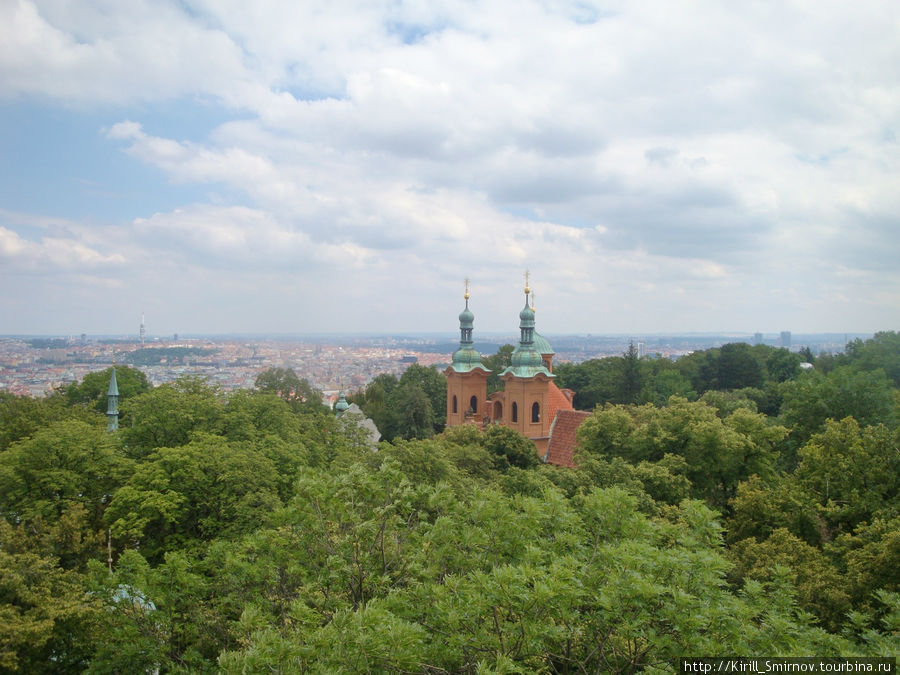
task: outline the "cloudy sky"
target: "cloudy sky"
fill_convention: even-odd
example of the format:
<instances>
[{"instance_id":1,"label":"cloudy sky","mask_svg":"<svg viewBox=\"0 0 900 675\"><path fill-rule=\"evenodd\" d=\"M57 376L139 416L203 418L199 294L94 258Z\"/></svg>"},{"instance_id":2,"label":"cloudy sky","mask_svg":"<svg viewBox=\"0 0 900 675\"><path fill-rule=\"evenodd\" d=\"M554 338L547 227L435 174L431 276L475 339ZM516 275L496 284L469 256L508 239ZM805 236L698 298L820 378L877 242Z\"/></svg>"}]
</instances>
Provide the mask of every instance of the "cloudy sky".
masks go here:
<instances>
[{"instance_id":1,"label":"cloudy sky","mask_svg":"<svg viewBox=\"0 0 900 675\"><path fill-rule=\"evenodd\" d=\"M282 0L0 0L0 334L135 333L144 310L149 333L456 331L465 277L471 278L476 331L516 331L526 267L536 293L538 329L547 334L718 331L869 332L900 329L900 2L830 0L726 2L515 0L312 1Z\"/></svg>"}]
</instances>

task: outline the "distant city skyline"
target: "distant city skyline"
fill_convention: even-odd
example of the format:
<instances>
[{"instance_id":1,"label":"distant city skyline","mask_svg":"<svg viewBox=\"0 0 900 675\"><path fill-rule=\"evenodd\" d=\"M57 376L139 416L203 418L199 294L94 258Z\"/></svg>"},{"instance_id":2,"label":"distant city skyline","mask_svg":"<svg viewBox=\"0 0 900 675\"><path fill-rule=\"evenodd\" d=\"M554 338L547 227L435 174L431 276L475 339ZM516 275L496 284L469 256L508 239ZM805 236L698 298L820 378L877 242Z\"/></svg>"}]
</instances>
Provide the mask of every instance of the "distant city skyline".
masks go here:
<instances>
[{"instance_id":1,"label":"distant city skyline","mask_svg":"<svg viewBox=\"0 0 900 675\"><path fill-rule=\"evenodd\" d=\"M444 369L459 346L459 334L458 335L309 336L301 338L250 336L180 336L178 341L165 337L142 343L139 337L83 336L24 339L0 335L0 392L39 396L113 365L128 365L141 369L152 384L158 385L186 375L204 377L225 391L252 387L258 374L268 367L290 367L316 387L333 394L341 389L358 389L382 373L400 374L412 362ZM633 336L562 336L548 335L556 364L622 355L634 341ZM749 337L695 336L643 336L636 347L649 357L676 359L686 354L736 341L746 341ZM814 354L842 352L847 339L870 336L822 334L805 336L793 348L810 347ZM495 353L504 344L514 344L517 338L509 334L489 334L474 342L475 349L487 356ZM768 338L768 345L777 347L778 339Z\"/></svg>"},{"instance_id":2,"label":"distant city skyline","mask_svg":"<svg viewBox=\"0 0 900 675\"><path fill-rule=\"evenodd\" d=\"M190 0L116 2L13 0L0 5L0 335L137 335L144 312L147 335L190 335L454 332L468 276L476 334L516 332L525 268L531 269L539 331L550 334L870 333L900 328L900 45L900 3L891 0L863 3L693 5L650 0L627 2L492 0L482 3L212 3Z\"/></svg>"}]
</instances>

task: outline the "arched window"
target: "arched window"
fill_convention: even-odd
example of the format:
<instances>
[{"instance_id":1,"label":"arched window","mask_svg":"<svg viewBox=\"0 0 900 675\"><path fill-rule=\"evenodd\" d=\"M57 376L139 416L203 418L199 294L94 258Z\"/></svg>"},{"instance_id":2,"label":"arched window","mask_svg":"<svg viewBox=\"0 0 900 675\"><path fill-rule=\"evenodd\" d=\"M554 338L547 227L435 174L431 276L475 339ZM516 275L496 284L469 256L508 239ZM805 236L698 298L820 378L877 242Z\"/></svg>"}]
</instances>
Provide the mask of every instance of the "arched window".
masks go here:
<instances>
[{"instance_id":1,"label":"arched window","mask_svg":"<svg viewBox=\"0 0 900 675\"><path fill-rule=\"evenodd\" d=\"M455 414L458 412L458 406L457 397L455 394L452 398L452 413Z\"/></svg>"},{"instance_id":2,"label":"arched window","mask_svg":"<svg viewBox=\"0 0 900 675\"><path fill-rule=\"evenodd\" d=\"M511 409L511 421L513 422L517 422L518 413L517 408L517 403L513 401Z\"/></svg>"},{"instance_id":3,"label":"arched window","mask_svg":"<svg viewBox=\"0 0 900 675\"><path fill-rule=\"evenodd\" d=\"M503 411L502 404L498 401L494 403L494 413L493 420L501 420L503 415Z\"/></svg>"},{"instance_id":4,"label":"arched window","mask_svg":"<svg viewBox=\"0 0 900 675\"><path fill-rule=\"evenodd\" d=\"M477 398L474 394L470 399L470 409L472 413L477 413L478 409L478 403Z\"/></svg>"},{"instance_id":5,"label":"arched window","mask_svg":"<svg viewBox=\"0 0 900 675\"><path fill-rule=\"evenodd\" d=\"M540 406L538 402L534 402L532 406L531 419L532 423L536 423L540 421Z\"/></svg>"}]
</instances>

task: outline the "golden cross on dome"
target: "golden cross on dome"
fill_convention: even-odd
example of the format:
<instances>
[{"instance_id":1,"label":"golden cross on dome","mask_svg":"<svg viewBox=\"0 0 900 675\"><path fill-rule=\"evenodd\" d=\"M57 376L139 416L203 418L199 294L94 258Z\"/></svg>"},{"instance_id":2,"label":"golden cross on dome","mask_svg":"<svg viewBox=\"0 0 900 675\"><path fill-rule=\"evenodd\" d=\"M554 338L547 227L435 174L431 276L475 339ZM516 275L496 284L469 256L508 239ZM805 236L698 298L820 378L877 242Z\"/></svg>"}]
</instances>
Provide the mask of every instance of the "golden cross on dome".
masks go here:
<instances>
[{"instance_id":1,"label":"golden cross on dome","mask_svg":"<svg viewBox=\"0 0 900 675\"><path fill-rule=\"evenodd\" d=\"M529 293L530 295L529 276L529 270L526 269L525 274L525 291L526 297Z\"/></svg>"},{"instance_id":2,"label":"golden cross on dome","mask_svg":"<svg viewBox=\"0 0 900 675\"><path fill-rule=\"evenodd\" d=\"M468 276L465 280L465 288L464 299L467 300L470 298L469 289L469 280Z\"/></svg>"}]
</instances>

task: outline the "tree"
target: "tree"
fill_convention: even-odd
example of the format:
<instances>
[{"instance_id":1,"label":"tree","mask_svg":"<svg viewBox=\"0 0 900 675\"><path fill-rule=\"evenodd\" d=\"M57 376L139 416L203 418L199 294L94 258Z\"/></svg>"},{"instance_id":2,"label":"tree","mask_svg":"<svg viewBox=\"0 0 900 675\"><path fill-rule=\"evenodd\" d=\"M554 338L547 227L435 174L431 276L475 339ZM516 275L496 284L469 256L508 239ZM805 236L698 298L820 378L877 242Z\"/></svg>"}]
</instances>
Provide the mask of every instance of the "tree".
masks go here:
<instances>
[{"instance_id":1,"label":"tree","mask_svg":"<svg viewBox=\"0 0 900 675\"><path fill-rule=\"evenodd\" d=\"M207 541L217 537L246 532L260 525L269 512L282 504L278 496L278 477L274 463L259 451L240 443L230 444L221 437L199 433L185 446L157 449L140 464L127 482L114 493L107 516L113 535L126 545L138 545L149 559L159 560L165 552L193 546L199 540Z\"/></svg>"},{"instance_id":2,"label":"tree","mask_svg":"<svg viewBox=\"0 0 900 675\"><path fill-rule=\"evenodd\" d=\"M131 422L130 426L121 429L127 453L134 458L144 457L156 448L181 446L188 443L192 432L197 431L215 432L220 428L222 411L217 391L200 378L184 377L175 382L161 385L144 394L138 395L127 401L123 407Z\"/></svg>"},{"instance_id":3,"label":"tree","mask_svg":"<svg viewBox=\"0 0 900 675\"><path fill-rule=\"evenodd\" d=\"M737 563L731 574L733 580L745 581L752 579L763 581L771 580L777 572L777 566L789 571L788 577L796 590L798 603L804 609L811 612L831 631L838 632L843 624L844 616L851 606L849 596L845 590L841 575L822 552L799 539L785 529L779 527L762 543L749 539L734 544L729 556Z\"/></svg>"},{"instance_id":4,"label":"tree","mask_svg":"<svg viewBox=\"0 0 900 675\"><path fill-rule=\"evenodd\" d=\"M717 388L728 390L738 389L746 387L761 387L763 383L763 369L754 354L751 347L745 343L730 343L722 346L719 352L717 362Z\"/></svg>"},{"instance_id":5,"label":"tree","mask_svg":"<svg viewBox=\"0 0 900 675\"><path fill-rule=\"evenodd\" d=\"M94 635L104 619L99 601L86 594L79 574L61 569L56 565L56 560L31 553L10 553L0 540L0 569L4 570L0 578L0 670L7 672L39 673L82 672L89 666L93 645Z\"/></svg>"},{"instance_id":6,"label":"tree","mask_svg":"<svg viewBox=\"0 0 900 675\"><path fill-rule=\"evenodd\" d=\"M697 399L697 394L693 389L689 380L681 374L674 363L667 359L658 359L647 362L648 371L644 377L643 386L637 403L651 403L659 407L666 405L670 397L676 396L692 400Z\"/></svg>"},{"instance_id":7,"label":"tree","mask_svg":"<svg viewBox=\"0 0 900 675\"><path fill-rule=\"evenodd\" d=\"M776 459L775 445L783 439L787 432L785 428L769 425L765 417L744 408L739 408L724 418L719 417L716 409L702 402L691 402L673 397L667 407L657 408L651 405L635 406L610 406L596 410L577 431L580 451L603 457L622 457L634 464L644 461L657 463L668 454L682 456L687 464L687 474L692 486L692 496L706 499L717 508L726 508L729 499L734 496L738 483L754 473L768 475L773 472Z\"/></svg>"},{"instance_id":8,"label":"tree","mask_svg":"<svg viewBox=\"0 0 900 675\"><path fill-rule=\"evenodd\" d=\"M95 424L97 420L95 413L84 408L71 408L66 405L63 397L57 394L40 399L23 396L17 396L4 392L0 392L0 454L14 442L26 439L38 430L47 427L53 422L78 419L88 424Z\"/></svg>"},{"instance_id":9,"label":"tree","mask_svg":"<svg viewBox=\"0 0 900 675\"><path fill-rule=\"evenodd\" d=\"M576 392L573 403L576 409L591 410L597 406L610 402L620 402L620 397L622 393L622 357L611 357L609 358L588 360L580 364L561 364L555 368L554 373L557 377L556 382L559 387L572 389Z\"/></svg>"},{"instance_id":10,"label":"tree","mask_svg":"<svg viewBox=\"0 0 900 675\"><path fill-rule=\"evenodd\" d=\"M822 515L831 527L850 532L860 522L869 520L881 511L891 513L891 505L900 504L900 455L897 451L897 434L882 425L863 427L853 418L848 417L838 422L832 420L826 421L824 431L815 435L799 450L800 462L796 474L800 483L818 502Z\"/></svg>"},{"instance_id":11,"label":"tree","mask_svg":"<svg viewBox=\"0 0 900 675\"><path fill-rule=\"evenodd\" d=\"M434 434L435 422L435 413L430 399L421 386L407 384L398 386L389 399L389 403L393 420L392 428L395 438L411 439L416 438L429 438Z\"/></svg>"},{"instance_id":12,"label":"tree","mask_svg":"<svg viewBox=\"0 0 900 675\"><path fill-rule=\"evenodd\" d=\"M786 425L792 429L791 436L799 446L813 434L823 429L827 419L838 420L851 416L862 426L882 423L889 427L896 425L895 398L892 386L883 371L856 372L850 366L841 366L825 375L815 371L804 373L795 380L786 382L782 385L783 401L781 413Z\"/></svg>"},{"instance_id":13,"label":"tree","mask_svg":"<svg viewBox=\"0 0 900 675\"><path fill-rule=\"evenodd\" d=\"M731 510L728 522L728 541L732 543L753 537L758 541L765 541L776 529L783 528L813 546L820 546L830 536L819 512L814 497L808 493L793 474L777 476L774 480L764 481L756 474L738 484L735 495L730 502Z\"/></svg>"},{"instance_id":14,"label":"tree","mask_svg":"<svg viewBox=\"0 0 900 675\"><path fill-rule=\"evenodd\" d=\"M882 370L891 380L894 386L900 387L900 333L893 331L877 332L872 339L864 341L857 339L848 344L846 350L849 364L859 370L869 371Z\"/></svg>"},{"instance_id":15,"label":"tree","mask_svg":"<svg viewBox=\"0 0 900 675\"><path fill-rule=\"evenodd\" d=\"M398 385L400 389L418 387L428 399L431 412L430 421L433 433L438 433L443 429L445 422L446 398L446 380L435 368L423 366L418 364L411 364L404 372L399 379Z\"/></svg>"},{"instance_id":16,"label":"tree","mask_svg":"<svg viewBox=\"0 0 900 675\"><path fill-rule=\"evenodd\" d=\"M116 438L109 434L99 425L90 425L78 420L67 420L53 423L37 432L30 438L14 444L0 456L0 512L10 523L40 519L53 523L73 504L83 505L88 517L87 527L92 534L103 527L102 517L110 496L124 481L131 470L133 464L118 454Z\"/></svg>"},{"instance_id":17,"label":"tree","mask_svg":"<svg viewBox=\"0 0 900 675\"><path fill-rule=\"evenodd\" d=\"M111 367L104 370L86 374L80 383L73 383L67 386L64 391L65 397L69 405L83 405L88 406L99 412L103 413L107 412L107 394L113 368ZM134 396L148 392L151 388L145 374L136 368L125 365L115 366L117 386L119 393L119 405ZM128 423L125 417L120 416L120 425L124 426Z\"/></svg>"},{"instance_id":18,"label":"tree","mask_svg":"<svg viewBox=\"0 0 900 675\"><path fill-rule=\"evenodd\" d=\"M623 354L621 383L618 403L636 403L643 384L643 375L637 349L635 347L633 342L630 342L627 351Z\"/></svg>"},{"instance_id":19,"label":"tree","mask_svg":"<svg viewBox=\"0 0 900 675\"><path fill-rule=\"evenodd\" d=\"M488 395L496 391L501 390L503 386L499 376L511 363L511 358L515 348L512 344L506 344L498 348L498 351L493 355L482 358L482 364L491 371L487 379L487 391Z\"/></svg>"},{"instance_id":20,"label":"tree","mask_svg":"<svg viewBox=\"0 0 900 675\"><path fill-rule=\"evenodd\" d=\"M837 539L831 550L840 554L846 563L846 578L855 601L864 608L873 604L879 592L900 592L900 579L897 574L900 564L900 517L876 517L869 523L858 527L852 535L846 533Z\"/></svg>"},{"instance_id":21,"label":"tree","mask_svg":"<svg viewBox=\"0 0 900 675\"><path fill-rule=\"evenodd\" d=\"M515 430L501 425L493 425L488 428L483 437L482 443L486 450L492 454L494 458L495 468L501 471L505 471L511 466L526 469L536 467L540 462L534 443Z\"/></svg>"},{"instance_id":22,"label":"tree","mask_svg":"<svg viewBox=\"0 0 900 675\"><path fill-rule=\"evenodd\" d=\"M361 396L357 395L351 398L361 406L363 411L375 424L386 440L391 440L397 435L394 411L391 406L391 398L394 391L398 386L398 379L392 374L380 374L369 383Z\"/></svg>"},{"instance_id":23,"label":"tree","mask_svg":"<svg viewBox=\"0 0 900 675\"><path fill-rule=\"evenodd\" d=\"M290 404L295 410L302 409L318 412L326 412L322 393L316 389L305 379L300 379L292 369L276 368L269 368L258 375L255 381L255 388L261 392L277 395Z\"/></svg>"},{"instance_id":24,"label":"tree","mask_svg":"<svg viewBox=\"0 0 900 675\"><path fill-rule=\"evenodd\" d=\"M800 373L800 367L801 359L800 355L792 353L788 350L783 348L774 350L770 353L766 361L769 378L777 382L782 382L793 379Z\"/></svg>"}]
</instances>

